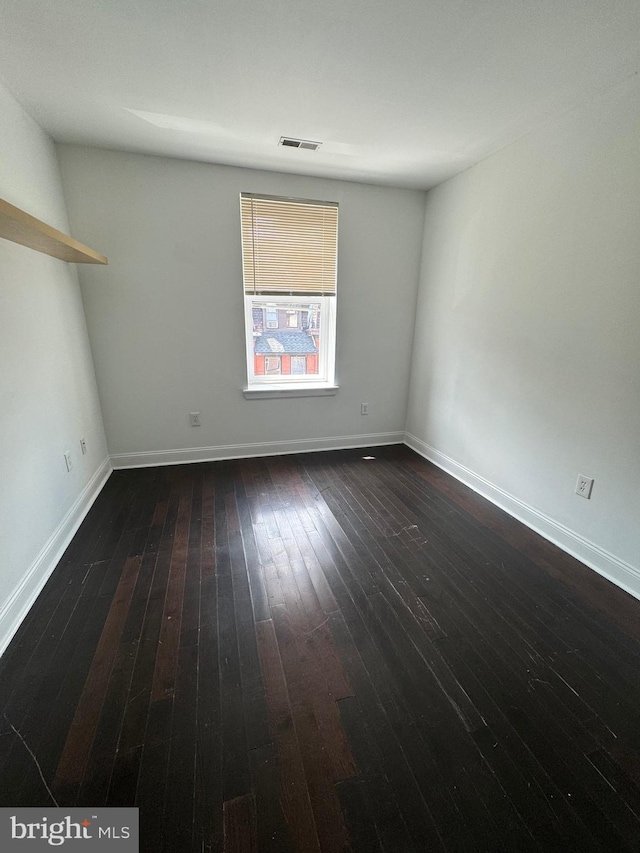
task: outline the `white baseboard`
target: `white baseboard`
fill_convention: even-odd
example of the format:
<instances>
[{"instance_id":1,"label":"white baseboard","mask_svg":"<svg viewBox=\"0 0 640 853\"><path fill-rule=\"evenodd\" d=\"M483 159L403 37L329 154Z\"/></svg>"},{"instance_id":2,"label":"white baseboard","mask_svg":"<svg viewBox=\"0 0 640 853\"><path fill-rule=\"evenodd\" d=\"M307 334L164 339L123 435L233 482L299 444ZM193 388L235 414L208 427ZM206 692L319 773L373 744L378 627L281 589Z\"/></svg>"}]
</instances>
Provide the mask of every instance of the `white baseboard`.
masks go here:
<instances>
[{"instance_id":1,"label":"white baseboard","mask_svg":"<svg viewBox=\"0 0 640 853\"><path fill-rule=\"evenodd\" d=\"M18 585L0 609L0 655L4 652L25 617L49 578L70 542L113 470L108 456L103 462L54 531Z\"/></svg>"},{"instance_id":2,"label":"white baseboard","mask_svg":"<svg viewBox=\"0 0 640 853\"><path fill-rule=\"evenodd\" d=\"M111 462L114 469L118 469L194 463L199 462L289 454L376 446L392 444L400 444L404 442L404 432L381 433L358 435L245 444L229 445L117 454L111 455Z\"/></svg>"},{"instance_id":3,"label":"white baseboard","mask_svg":"<svg viewBox=\"0 0 640 853\"><path fill-rule=\"evenodd\" d=\"M636 598L640 599L640 569L629 564L550 517L501 489L487 480L411 434L405 433L405 442L409 447L481 495L536 532L585 564Z\"/></svg>"}]
</instances>

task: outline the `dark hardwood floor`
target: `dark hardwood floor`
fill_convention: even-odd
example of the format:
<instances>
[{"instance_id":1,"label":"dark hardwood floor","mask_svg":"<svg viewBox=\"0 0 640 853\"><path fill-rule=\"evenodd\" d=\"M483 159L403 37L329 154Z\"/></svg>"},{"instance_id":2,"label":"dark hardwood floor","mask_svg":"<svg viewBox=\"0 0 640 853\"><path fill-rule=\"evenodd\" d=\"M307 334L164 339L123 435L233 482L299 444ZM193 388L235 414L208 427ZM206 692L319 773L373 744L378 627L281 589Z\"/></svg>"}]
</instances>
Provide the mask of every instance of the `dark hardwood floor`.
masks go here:
<instances>
[{"instance_id":1,"label":"dark hardwood floor","mask_svg":"<svg viewBox=\"0 0 640 853\"><path fill-rule=\"evenodd\" d=\"M408 450L394 447L114 472L0 663L0 805L139 805L143 851L172 853L212 851L364 851L640 851L640 604Z\"/></svg>"}]
</instances>

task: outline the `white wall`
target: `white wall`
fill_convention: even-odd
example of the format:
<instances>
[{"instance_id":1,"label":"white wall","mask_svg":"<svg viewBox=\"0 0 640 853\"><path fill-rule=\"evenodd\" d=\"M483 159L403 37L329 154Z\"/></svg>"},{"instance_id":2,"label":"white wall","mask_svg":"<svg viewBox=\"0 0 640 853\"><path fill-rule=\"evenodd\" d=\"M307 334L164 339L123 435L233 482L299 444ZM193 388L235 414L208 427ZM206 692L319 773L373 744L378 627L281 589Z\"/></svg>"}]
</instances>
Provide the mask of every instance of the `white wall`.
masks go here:
<instances>
[{"instance_id":1,"label":"white wall","mask_svg":"<svg viewBox=\"0 0 640 853\"><path fill-rule=\"evenodd\" d=\"M0 652L4 647L50 571L108 471L107 452L85 322L75 266L0 239ZM69 229L53 143L1 85L0 88L0 197L67 233ZM73 454L74 469L67 474L63 456L67 450ZM86 438L88 453L83 458L78 440Z\"/></svg>"},{"instance_id":2,"label":"white wall","mask_svg":"<svg viewBox=\"0 0 640 853\"><path fill-rule=\"evenodd\" d=\"M395 440L403 436L424 211L425 193L62 145L59 155L74 236L106 253L111 263L107 271L85 267L80 274L109 448L115 465L141 464ZM337 395L330 397L245 401L241 389L246 385L239 207L240 191L339 201L339 241ZM187 424L189 411L201 411L202 426L194 429ZM360 401L370 403L370 415L360 416ZM293 152L294 156L313 156L306 152Z\"/></svg>"},{"instance_id":3,"label":"white wall","mask_svg":"<svg viewBox=\"0 0 640 853\"><path fill-rule=\"evenodd\" d=\"M421 279L407 427L412 445L640 597L640 137L640 85L635 77L428 193ZM596 478L591 501L573 495L578 473Z\"/></svg>"}]
</instances>

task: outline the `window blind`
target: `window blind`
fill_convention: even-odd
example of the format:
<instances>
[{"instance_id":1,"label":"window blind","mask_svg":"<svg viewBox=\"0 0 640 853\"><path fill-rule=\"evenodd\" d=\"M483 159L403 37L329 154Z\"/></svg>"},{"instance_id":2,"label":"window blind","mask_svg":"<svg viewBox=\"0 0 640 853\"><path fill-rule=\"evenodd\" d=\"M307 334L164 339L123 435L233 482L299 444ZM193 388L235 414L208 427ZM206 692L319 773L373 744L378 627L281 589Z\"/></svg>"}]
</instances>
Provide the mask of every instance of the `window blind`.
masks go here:
<instances>
[{"instance_id":1,"label":"window blind","mask_svg":"<svg viewBox=\"0 0 640 853\"><path fill-rule=\"evenodd\" d=\"M244 287L246 294L335 295L337 268L337 227L338 203L279 198L241 193L241 216Z\"/></svg>"}]
</instances>

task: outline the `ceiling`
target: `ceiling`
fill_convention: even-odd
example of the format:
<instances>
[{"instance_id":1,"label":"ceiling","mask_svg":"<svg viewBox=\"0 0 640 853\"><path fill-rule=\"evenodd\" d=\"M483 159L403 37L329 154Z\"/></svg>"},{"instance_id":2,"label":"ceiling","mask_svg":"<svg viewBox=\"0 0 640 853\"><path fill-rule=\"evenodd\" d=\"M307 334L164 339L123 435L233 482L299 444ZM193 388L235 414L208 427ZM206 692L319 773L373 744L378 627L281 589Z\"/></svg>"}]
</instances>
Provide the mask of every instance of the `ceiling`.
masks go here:
<instances>
[{"instance_id":1,"label":"ceiling","mask_svg":"<svg viewBox=\"0 0 640 853\"><path fill-rule=\"evenodd\" d=\"M211 162L417 188L429 188L486 157L553 117L638 72L640 65L640 2L633 0L332 0L2 0L0 15L0 79L55 140ZM277 146L282 135L323 142L317 152Z\"/></svg>"}]
</instances>

